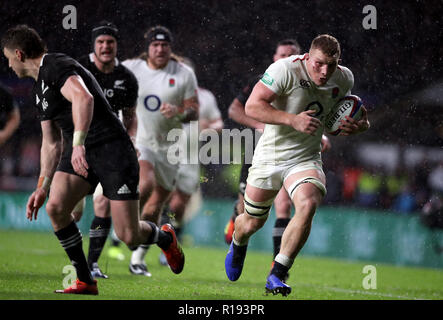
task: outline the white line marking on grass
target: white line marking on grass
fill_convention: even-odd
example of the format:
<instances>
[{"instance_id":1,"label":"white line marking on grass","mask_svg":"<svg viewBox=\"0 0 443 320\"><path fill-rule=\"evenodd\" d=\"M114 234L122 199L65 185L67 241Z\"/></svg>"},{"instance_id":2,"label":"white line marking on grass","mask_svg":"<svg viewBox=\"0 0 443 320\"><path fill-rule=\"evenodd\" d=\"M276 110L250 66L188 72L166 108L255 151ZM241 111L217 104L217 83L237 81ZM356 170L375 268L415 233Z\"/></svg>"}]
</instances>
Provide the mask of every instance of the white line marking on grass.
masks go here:
<instances>
[{"instance_id":1,"label":"white line marking on grass","mask_svg":"<svg viewBox=\"0 0 443 320\"><path fill-rule=\"evenodd\" d=\"M343 293L353 294L370 295L383 297L399 299L412 300L428 300L430 299L405 296L398 295L387 293L382 293L370 291L357 290L347 289L335 287L325 286L310 284L301 284L299 283L295 285L299 285L309 287L322 288L320 289L331 291Z\"/></svg>"}]
</instances>

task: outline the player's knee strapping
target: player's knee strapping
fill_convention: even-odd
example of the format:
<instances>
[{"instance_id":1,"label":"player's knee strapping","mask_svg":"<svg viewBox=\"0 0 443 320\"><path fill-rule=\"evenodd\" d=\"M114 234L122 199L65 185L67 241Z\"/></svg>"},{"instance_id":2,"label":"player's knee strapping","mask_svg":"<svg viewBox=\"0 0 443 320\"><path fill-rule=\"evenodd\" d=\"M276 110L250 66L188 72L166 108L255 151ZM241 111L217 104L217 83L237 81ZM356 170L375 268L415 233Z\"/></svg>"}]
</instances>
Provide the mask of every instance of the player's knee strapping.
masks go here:
<instances>
[{"instance_id":1,"label":"player's knee strapping","mask_svg":"<svg viewBox=\"0 0 443 320\"><path fill-rule=\"evenodd\" d=\"M274 198L272 198L266 201L261 202L257 202L250 199L246 193L245 192L244 199L244 208L246 213L256 218L263 219L267 218L269 214Z\"/></svg>"},{"instance_id":2,"label":"player's knee strapping","mask_svg":"<svg viewBox=\"0 0 443 320\"><path fill-rule=\"evenodd\" d=\"M325 196L327 191L325 186L318 178L314 177L304 177L292 183L288 189L288 193L291 199L292 199L296 189L301 185L305 183L311 183L317 187L320 191L322 194L322 196Z\"/></svg>"}]
</instances>

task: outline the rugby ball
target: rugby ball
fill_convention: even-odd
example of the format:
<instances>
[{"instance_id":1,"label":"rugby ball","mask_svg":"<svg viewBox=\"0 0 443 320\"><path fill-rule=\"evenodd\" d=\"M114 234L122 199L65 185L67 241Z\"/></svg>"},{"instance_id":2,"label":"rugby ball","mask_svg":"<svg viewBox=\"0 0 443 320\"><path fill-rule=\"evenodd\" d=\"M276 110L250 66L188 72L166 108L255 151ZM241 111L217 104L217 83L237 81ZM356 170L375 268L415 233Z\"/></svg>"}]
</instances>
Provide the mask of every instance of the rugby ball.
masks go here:
<instances>
[{"instance_id":1,"label":"rugby ball","mask_svg":"<svg viewBox=\"0 0 443 320\"><path fill-rule=\"evenodd\" d=\"M354 95L350 95L344 97L340 99L327 116L324 123L325 131L332 135L337 135L342 131L339 128L341 124L341 120L345 120L345 117L348 116L356 120L360 119L362 111L361 108L363 104L361 100L358 96Z\"/></svg>"}]
</instances>

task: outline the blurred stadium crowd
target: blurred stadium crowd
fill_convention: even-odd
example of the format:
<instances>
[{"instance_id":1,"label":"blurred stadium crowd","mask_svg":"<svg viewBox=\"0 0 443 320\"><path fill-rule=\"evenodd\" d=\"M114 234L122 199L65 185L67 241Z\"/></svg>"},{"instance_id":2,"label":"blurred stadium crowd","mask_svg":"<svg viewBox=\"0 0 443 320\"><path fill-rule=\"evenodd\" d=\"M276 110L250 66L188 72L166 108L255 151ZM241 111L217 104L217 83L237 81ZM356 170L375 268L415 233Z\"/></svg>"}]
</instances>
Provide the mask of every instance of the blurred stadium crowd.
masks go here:
<instances>
[{"instance_id":1,"label":"blurred stadium crowd","mask_svg":"<svg viewBox=\"0 0 443 320\"><path fill-rule=\"evenodd\" d=\"M327 204L347 204L386 209L405 213L417 211L428 198L433 189L443 192L442 181L443 162L435 157L427 157L426 151L421 162L410 165L402 158L394 168L362 162L357 146L366 143L387 144L412 147L424 147L442 152L443 141L442 102L437 91L443 91L442 65L443 49L439 42L443 39L442 1L388 2L375 0L371 3L377 10L377 30L365 30L362 25L364 2L350 0L335 2L321 0L315 1L165 1L70 1L77 9L77 29L65 30L62 26L64 2L8 0L1 3L2 13L0 17L0 33L16 24L25 23L37 29L47 43L49 51L66 53L77 59L91 51L90 31L93 25L104 18L113 22L120 28L119 59L123 60L137 55L144 50L143 33L152 25L162 24L170 28L174 35L173 51L194 60L199 84L215 93L227 129L237 127L228 117L227 110L230 103L251 76L262 73L271 62L275 44L283 38L295 38L306 51L315 35L326 33L336 36L342 45L342 63L353 71L355 78L353 93L359 95L368 107L372 127L365 135L349 138L331 137L332 150L324 155L328 184ZM30 92L33 81L18 81L8 67L6 59L2 57L0 67L0 84L12 92L21 112L21 122L19 128L8 142L0 147L0 190L33 190L39 171L40 129ZM235 197L237 176L225 165L210 165L204 167L205 182L202 186L203 193L208 196ZM422 94L432 86L431 94ZM436 92L437 99L431 96Z\"/></svg>"}]
</instances>

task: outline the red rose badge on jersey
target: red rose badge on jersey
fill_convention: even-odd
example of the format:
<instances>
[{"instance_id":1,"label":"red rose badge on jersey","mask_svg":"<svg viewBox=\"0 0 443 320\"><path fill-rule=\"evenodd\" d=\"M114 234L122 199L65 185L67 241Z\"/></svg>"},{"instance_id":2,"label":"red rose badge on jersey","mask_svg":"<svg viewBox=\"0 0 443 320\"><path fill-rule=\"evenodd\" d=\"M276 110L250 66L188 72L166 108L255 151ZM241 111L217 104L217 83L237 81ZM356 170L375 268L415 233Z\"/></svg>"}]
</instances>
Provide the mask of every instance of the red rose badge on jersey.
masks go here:
<instances>
[{"instance_id":1,"label":"red rose badge on jersey","mask_svg":"<svg viewBox=\"0 0 443 320\"><path fill-rule=\"evenodd\" d=\"M174 87L175 85L175 79L174 78L170 78L169 81L169 85L170 87Z\"/></svg>"}]
</instances>

